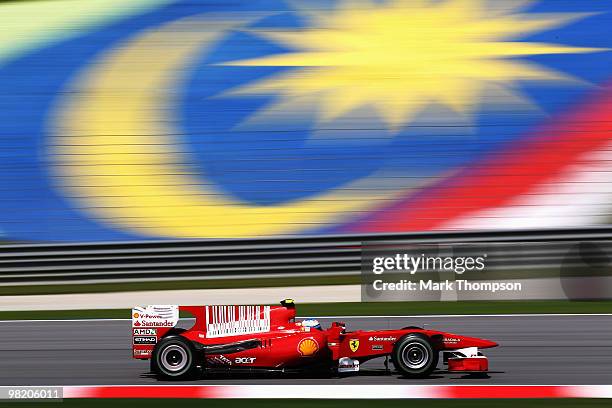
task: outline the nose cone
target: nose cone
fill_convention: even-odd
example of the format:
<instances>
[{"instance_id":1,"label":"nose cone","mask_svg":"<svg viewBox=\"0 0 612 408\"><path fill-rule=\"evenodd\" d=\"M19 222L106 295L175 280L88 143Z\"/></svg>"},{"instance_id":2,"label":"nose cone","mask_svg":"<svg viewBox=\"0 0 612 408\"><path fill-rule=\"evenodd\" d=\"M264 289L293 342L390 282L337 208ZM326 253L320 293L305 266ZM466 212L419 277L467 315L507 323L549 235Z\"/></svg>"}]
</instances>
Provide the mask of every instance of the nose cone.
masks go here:
<instances>
[{"instance_id":1,"label":"nose cone","mask_svg":"<svg viewBox=\"0 0 612 408\"><path fill-rule=\"evenodd\" d=\"M482 339L480 338L463 336L446 333L443 337L443 343L446 349L455 349L471 347L476 347L480 349L490 348L498 346L496 342L486 339Z\"/></svg>"},{"instance_id":2,"label":"nose cone","mask_svg":"<svg viewBox=\"0 0 612 408\"><path fill-rule=\"evenodd\" d=\"M497 347L498 345L499 344L490 340L484 339L475 339L473 340L477 340L479 344L480 345L476 346L482 349L487 348Z\"/></svg>"}]
</instances>

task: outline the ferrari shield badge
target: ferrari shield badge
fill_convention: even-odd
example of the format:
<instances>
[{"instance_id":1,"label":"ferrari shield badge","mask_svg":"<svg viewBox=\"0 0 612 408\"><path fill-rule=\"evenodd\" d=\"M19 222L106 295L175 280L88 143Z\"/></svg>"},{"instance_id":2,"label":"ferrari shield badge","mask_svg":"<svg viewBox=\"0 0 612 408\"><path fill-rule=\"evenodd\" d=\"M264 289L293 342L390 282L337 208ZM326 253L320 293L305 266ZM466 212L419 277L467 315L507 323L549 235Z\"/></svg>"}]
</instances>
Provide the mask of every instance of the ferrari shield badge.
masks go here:
<instances>
[{"instance_id":1,"label":"ferrari shield badge","mask_svg":"<svg viewBox=\"0 0 612 408\"><path fill-rule=\"evenodd\" d=\"M349 342L350 351L355 352L358 350L359 346L360 343L358 339L351 339Z\"/></svg>"}]
</instances>

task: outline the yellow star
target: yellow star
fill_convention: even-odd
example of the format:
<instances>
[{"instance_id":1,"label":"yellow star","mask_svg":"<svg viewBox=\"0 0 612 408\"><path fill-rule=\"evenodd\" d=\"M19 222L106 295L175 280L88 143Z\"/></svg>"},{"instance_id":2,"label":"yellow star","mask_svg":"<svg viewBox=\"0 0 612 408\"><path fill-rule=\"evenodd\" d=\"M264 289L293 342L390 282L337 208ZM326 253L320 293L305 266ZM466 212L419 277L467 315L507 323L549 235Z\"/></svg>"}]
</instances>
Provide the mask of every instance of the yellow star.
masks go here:
<instances>
[{"instance_id":1,"label":"yellow star","mask_svg":"<svg viewBox=\"0 0 612 408\"><path fill-rule=\"evenodd\" d=\"M344 1L333 11L308 10L305 5L300 10L310 22L309 28L278 30L253 30L256 35L291 48L292 52L230 62L223 65L290 67L294 68L228 91L225 95L278 95L277 101L258 114L288 111L291 104L303 103L312 104L319 122L330 122L359 108L372 107L390 131L397 132L426 107L433 104L445 105L461 115L470 116L482 101L484 92L491 87L511 96L513 102L529 103L516 89L517 81L572 81L577 79L535 63L524 61L521 57L548 54L592 53L603 49L520 41L526 35L560 26L589 15L584 13L528 14L519 12L526 2L510 1L497 3L499 8L493 8L486 0L450 0L439 2L424 0L398 0L377 4L361 1Z\"/></svg>"}]
</instances>

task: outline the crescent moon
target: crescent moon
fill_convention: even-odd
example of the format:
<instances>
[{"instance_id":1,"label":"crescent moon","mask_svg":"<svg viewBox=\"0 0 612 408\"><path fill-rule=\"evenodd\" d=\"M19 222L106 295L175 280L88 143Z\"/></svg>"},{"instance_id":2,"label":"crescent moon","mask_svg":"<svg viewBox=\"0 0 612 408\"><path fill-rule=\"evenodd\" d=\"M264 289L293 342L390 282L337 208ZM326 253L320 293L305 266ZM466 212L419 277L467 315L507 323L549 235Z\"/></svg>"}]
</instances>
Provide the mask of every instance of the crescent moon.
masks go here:
<instances>
[{"instance_id":1,"label":"crescent moon","mask_svg":"<svg viewBox=\"0 0 612 408\"><path fill-rule=\"evenodd\" d=\"M148 31L101 56L82 73L58 106L52 125L54 137L50 147L53 169L58 188L82 211L100 222L145 236L182 238L233 237L246 237L300 233L303 229L333 225L387 203L404 191L398 189L393 192L377 189L381 179L373 175L319 195L274 206L255 205L229 197L205 179L205 174L196 174L184 164L190 161L188 151L178 151L181 145L172 124L173 90L177 81L192 67L194 55L213 46L227 31L245 24L245 18L220 20L201 16L182 19Z\"/></svg>"}]
</instances>

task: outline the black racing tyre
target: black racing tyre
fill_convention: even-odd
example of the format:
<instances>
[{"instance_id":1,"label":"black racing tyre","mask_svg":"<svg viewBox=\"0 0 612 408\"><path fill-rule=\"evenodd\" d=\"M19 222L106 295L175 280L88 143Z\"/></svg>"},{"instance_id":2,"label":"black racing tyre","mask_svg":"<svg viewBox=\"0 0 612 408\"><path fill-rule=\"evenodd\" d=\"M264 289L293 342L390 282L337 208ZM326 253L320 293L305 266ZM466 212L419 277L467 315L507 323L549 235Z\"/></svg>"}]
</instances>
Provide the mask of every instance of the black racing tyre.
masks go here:
<instances>
[{"instance_id":1,"label":"black racing tyre","mask_svg":"<svg viewBox=\"0 0 612 408\"><path fill-rule=\"evenodd\" d=\"M431 344L426 336L418 333L413 333L402 337L394 346L392 353L392 360L395 367L403 376L411 378L421 378L429 376L437 367L439 355L438 351L434 350Z\"/></svg>"},{"instance_id":2,"label":"black racing tyre","mask_svg":"<svg viewBox=\"0 0 612 408\"><path fill-rule=\"evenodd\" d=\"M198 367L199 361L198 353L190 341L179 335L170 335L160 340L155 347L152 354L151 365L151 370L161 378L172 380L184 380L197 378L199 371Z\"/></svg>"}]
</instances>

